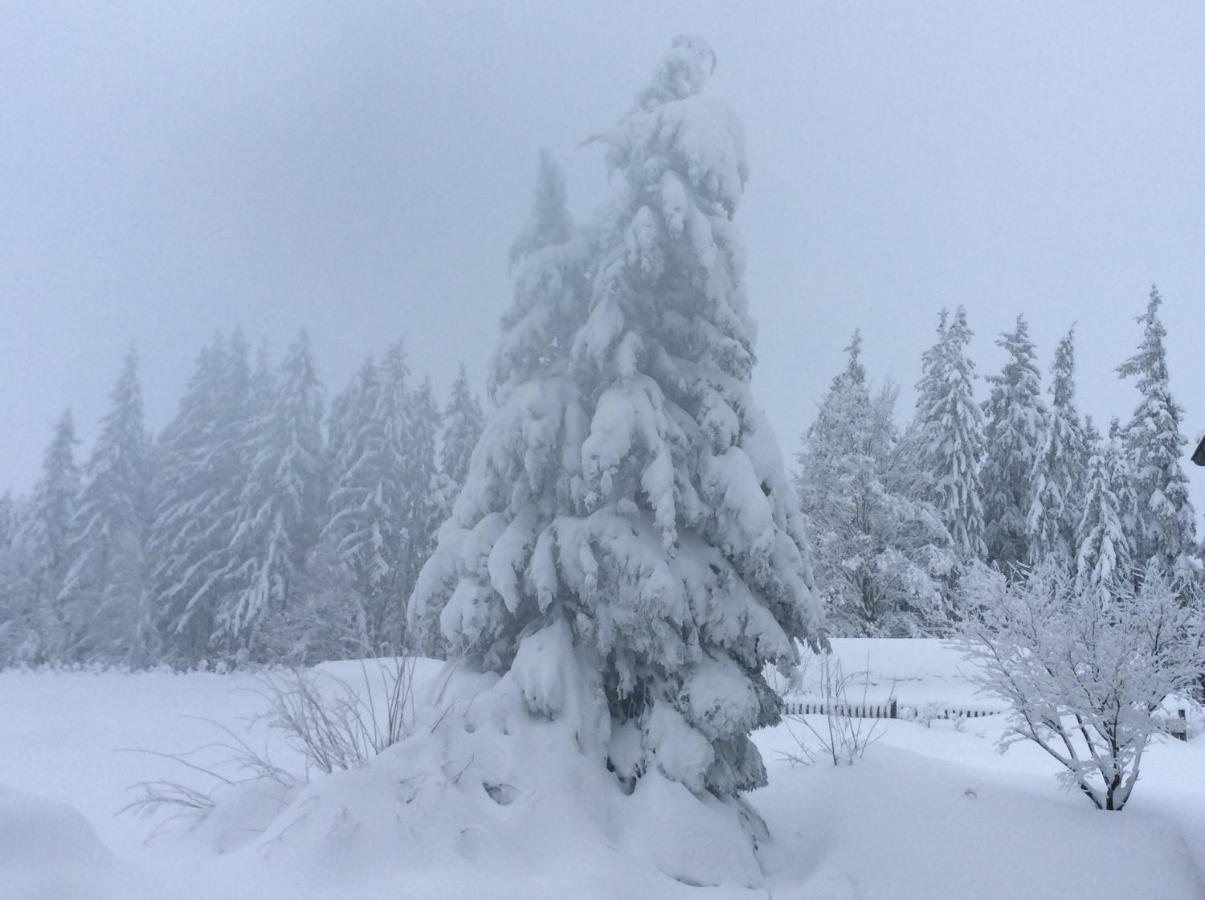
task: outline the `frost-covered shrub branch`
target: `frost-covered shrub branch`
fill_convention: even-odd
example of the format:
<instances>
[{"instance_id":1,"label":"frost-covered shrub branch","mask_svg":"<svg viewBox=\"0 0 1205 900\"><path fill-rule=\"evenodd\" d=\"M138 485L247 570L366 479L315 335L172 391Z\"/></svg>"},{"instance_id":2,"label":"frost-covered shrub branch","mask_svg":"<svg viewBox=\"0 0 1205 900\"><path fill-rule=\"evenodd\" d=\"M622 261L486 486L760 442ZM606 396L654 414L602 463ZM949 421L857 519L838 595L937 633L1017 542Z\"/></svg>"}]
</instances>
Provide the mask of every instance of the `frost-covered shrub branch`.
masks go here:
<instances>
[{"instance_id":1,"label":"frost-covered shrub branch","mask_svg":"<svg viewBox=\"0 0 1205 900\"><path fill-rule=\"evenodd\" d=\"M162 758L204 780L200 786L181 779L153 779L135 784L138 795L125 809L150 814L165 808L176 809L176 817L203 819L214 806L214 790L254 782L270 782L283 790L308 781L314 771L326 774L358 768L389 747L408 737L414 722L414 659L402 658L361 662L361 682L356 686L321 670L300 669L265 675L255 693L263 699L266 708L248 720L248 731L265 724L268 735L302 761L301 773L276 763L268 751L254 748L248 739L222 723L205 720L222 734L219 739L181 754L136 748L131 751Z\"/></svg>"},{"instance_id":2,"label":"frost-covered shrub branch","mask_svg":"<svg viewBox=\"0 0 1205 900\"><path fill-rule=\"evenodd\" d=\"M1189 594L1194 603L1183 603L1185 587L1171 581L1152 565L1139 589L1124 583L1095 588L1079 584L1064 569L1049 564L1010 584L997 572L979 567L964 582L970 613L959 639L972 668L969 675L982 689L1007 701L1011 708L1010 728L1001 741L1001 750L1016 741L1032 741L1060 764L1063 783L1082 791L1099 810L1120 810L1127 804L1139 776L1143 754L1152 736L1161 730L1160 706L1168 695L1188 692L1196 686L1203 672L1201 608L1197 591Z\"/></svg>"},{"instance_id":3,"label":"frost-covered shrub branch","mask_svg":"<svg viewBox=\"0 0 1205 900\"><path fill-rule=\"evenodd\" d=\"M788 732L796 745L796 750L782 754L786 760L795 764L812 764L818 755L831 760L833 766L850 765L862 758L868 748L883 735L883 720L853 715L855 710L868 708L869 658L864 672L846 673L840 660L834 660L830 653L820 654L818 679L815 683L824 707L823 721L818 725L807 715L786 716ZM849 697L850 686L861 681L862 694L858 701L852 702ZM801 679L808 684L807 673L811 661L810 656L802 664Z\"/></svg>"}]
</instances>

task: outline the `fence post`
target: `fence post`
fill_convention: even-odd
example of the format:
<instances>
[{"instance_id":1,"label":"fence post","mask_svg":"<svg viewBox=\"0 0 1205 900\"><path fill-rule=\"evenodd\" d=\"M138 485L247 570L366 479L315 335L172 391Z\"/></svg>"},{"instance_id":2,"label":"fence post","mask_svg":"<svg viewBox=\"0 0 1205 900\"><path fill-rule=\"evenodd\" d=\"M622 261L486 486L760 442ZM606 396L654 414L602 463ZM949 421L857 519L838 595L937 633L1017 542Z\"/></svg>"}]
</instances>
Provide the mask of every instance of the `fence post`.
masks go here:
<instances>
[{"instance_id":1,"label":"fence post","mask_svg":"<svg viewBox=\"0 0 1205 900\"><path fill-rule=\"evenodd\" d=\"M1182 741L1187 741L1187 733L1186 710L1180 707L1178 714L1179 721L1173 731L1173 736Z\"/></svg>"},{"instance_id":2,"label":"fence post","mask_svg":"<svg viewBox=\"0 0 1205 900\"><path fill-rule=\"evenodd\" d=\"M890 702L888 711L889 715L889 718L894 719L898 718L898 707L897 700L893 698Z\"/></svg>"}]
</instances>

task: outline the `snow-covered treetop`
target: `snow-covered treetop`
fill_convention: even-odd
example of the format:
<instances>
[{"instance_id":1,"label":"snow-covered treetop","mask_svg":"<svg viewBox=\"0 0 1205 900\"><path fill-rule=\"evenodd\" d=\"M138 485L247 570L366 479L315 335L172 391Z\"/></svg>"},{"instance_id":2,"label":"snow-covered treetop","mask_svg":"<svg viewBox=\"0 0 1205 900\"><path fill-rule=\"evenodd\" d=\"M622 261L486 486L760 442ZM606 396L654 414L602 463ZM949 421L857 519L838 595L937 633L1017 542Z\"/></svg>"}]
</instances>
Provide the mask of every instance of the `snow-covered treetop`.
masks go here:
<instances>
[{"instance_id":1,"label":"snow-covered treetop","mask_svg":"<svg viewBox=\"0 0 1205 900\"><path fill-rule=\"evenodd\" d=\"M706 211L724 209L730 217L738 206L749 172L740 122L724 105L699 97L716 66L715 54L704 39L681 35L654 71L650 84L639 94L632 110L610 131L598 137L609 147L608 162L613 172L623 173L637 192L675 189L662 183L665 172L671 167L694 192L693 202ZM681 214L686 212L684 200L672 205Z\"/></svg>"},{"instance_id":2,"label":"snow-covered treetop","mask_svg":"<svg viewBox=\"0 0 1205 900\"><path fill-rule=\"evenodd\" d=\"M533 206L528 223L512 248L511 263L514 291L511 305L501 319L502 336L491 363L488 386L490 396L502 404L512 387L538 375L563 371L573 335L585 313L583 280L587 256L587 241L575 231L566 204L565 182L560 168L547 152L541 153Z\"/></svg>"},{"instance_id":3,"label":"snow-covered treetop","mask_svg":"<svg viewBox=\"0 0 1205 900\"><path fill-rule=\"evenodd\" d=\"M573 222L567 208L567 196L563 172L549 151L542 150L539 157L538 178L531 211L523 230L511 246L510 255L512 266L541 248L563 243L569 239L573 231Z\"/></svg>"},{"instance_id":4,"label":"snow-covered treetop","mask_svg":"<svg viewBox=\"0 0 1205 900\"><path fill-rule=\"evenodd\" d=\"M1144 327L1143 339L1137 352L1118 367L1118 374L1122 377L1138 376L1137 387L1141 393L1146 394L1157 384L1166 384L1169 379L1164 342L1166 332L1158 313L1163 301L1157 287L1152 284L1147 307L1144 313L1134 319Z\"/></svg>"}]
</instances>

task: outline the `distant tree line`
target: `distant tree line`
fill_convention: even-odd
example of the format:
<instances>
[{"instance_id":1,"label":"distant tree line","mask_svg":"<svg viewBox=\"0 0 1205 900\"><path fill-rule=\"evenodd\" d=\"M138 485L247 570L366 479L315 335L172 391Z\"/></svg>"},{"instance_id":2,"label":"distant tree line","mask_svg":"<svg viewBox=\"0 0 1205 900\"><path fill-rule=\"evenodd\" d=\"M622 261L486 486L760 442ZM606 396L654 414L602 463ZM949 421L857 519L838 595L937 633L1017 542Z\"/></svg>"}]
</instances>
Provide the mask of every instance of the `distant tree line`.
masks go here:
<instances>
[{"instance_id":1,"label":"distant tree line","mask_svg":"<svg viewBox=\"0 0 1205 900\"><path fill-rule=\"evenodd\" d=\"M137 356L127 353L94 447L81 471L70 411L57 420L36 487L27 499L0 498L0 665L89 664L202 666L394 653L402 647L405 600L463 478L484 417L462 368L442 409L428 379L413 384L402 343L394 344L379 361L368 359L326 410L309 340L303 332L274 366L263 348L254 356L241 332L215 336L201 352L172 422L154 439L145 427Z\"/></svg>"},{"instance_id":2,"label":"distant tree line","mask_svg":"<svg viewBox=\"0 0 1205 900\"><path fill-rule=\"evenodd\" d=\"M1013 578L1049 565L1067 572L1080 590L1109 593L1138 584L1152 566L1173 583L1189 586L1201 578L1202 554L1182 463L1188 445L1181 431L1182 411L1171 393L1158 291L1152 287L1137 351L1116 370L1136 383L1139 400L1128 421L1113 420L1103 433L1076 405L1074 333L1069 331L1057 345L1046 391L1024 316L996 342L1008 354L1001 372L987 376L988 397L980 403L974 396L975 366L966 352L972 335L964 308L940 313L936 343L924 353L914 417L901 434L894 423L895 387L871 390L863 364L859 334L853 335L846 368L833 380L798 454L797 486L830 635L908 636L945 634L962 618L960 576L975 564L988 565Z\"/></svg>"},{"instance_id":3,"label":"distant tree line","mask_svg":"<svg viewBox=\"0 0 1205 900\"><path fill-rule=\"evenodd\" d=\"M332 658L396 652L405 644L406 603L464 480L485 417L462 368L442 409L427 378L414 384L401 342L363 365L326 409L309 342L303 332L275 366L237 332L214 337L199 355L174 419L153 439L144 425L137 356L128 352L95 445L81 471L70 411L57 420L36 487L28 498L0 497L0 665L89 663L182 666ZM1202 553L1183 467L1182 410L1171 395L1158 290L1152 288L1137 352L1118 367L1118 375L1134 380L1140 399L1128 421L1113 420L1104 431L1076 408L1074 332L1058 341L1046 389L1024 316L995 342L1007 353L1001 372L987 376L988 397L977 401L966 310L939 315L936 341L922 356L914 417L900 430L893 384L873 389L864 366L860 334L853 335L845 368L833 380L801 442L795 479L816 584L830 636L916 636L949 634L962 617L962 577L974 564L986 565L1013 577L1053 563L1086 591L1138 585L1149 567L1184 585L1201 579Z\"/></svg>"}]
</instances>

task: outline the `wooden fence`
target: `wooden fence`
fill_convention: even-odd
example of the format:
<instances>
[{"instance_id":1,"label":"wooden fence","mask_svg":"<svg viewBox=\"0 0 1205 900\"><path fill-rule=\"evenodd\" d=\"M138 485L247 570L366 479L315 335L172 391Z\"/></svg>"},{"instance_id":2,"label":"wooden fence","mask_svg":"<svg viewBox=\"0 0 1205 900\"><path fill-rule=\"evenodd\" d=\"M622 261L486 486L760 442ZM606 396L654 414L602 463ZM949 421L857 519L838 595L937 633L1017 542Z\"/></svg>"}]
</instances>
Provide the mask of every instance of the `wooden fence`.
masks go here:
<instances>
[{"instance_id":1,"label":"wooden fence","mask_svg":"<svg viewBox=\"0 0 1205 900\"><path fill-rule=\"evenodd\" d=\"M923 716L934 719L978 718L1002 714L1005 710L963 707L941 704L919 704L915 705L901 704L896 700L856 703L842 703L810 698L785 700L782 714L789 716L830 714L855 718L888 719L912 719Z\"/></svg>"},{"instance_id":2,"label":"wooden fence","mask_svg":"<svg viewBox=\"0 0 1205 900\"><path fill-rule=\"evenodd\" d=\"M886 719L970 719L1004 714L1005 710L962 707L939 704L902 705L896 700L859 703L830 702L822 699L804 698L784 701L783 716L826 715L847 716L853 718ZM1177 716L1168 723L1167 730L1173 737L1181 741L1188 741L1188 726L1185 708L1176 709Z\"/></svg>"}]
</instances>

